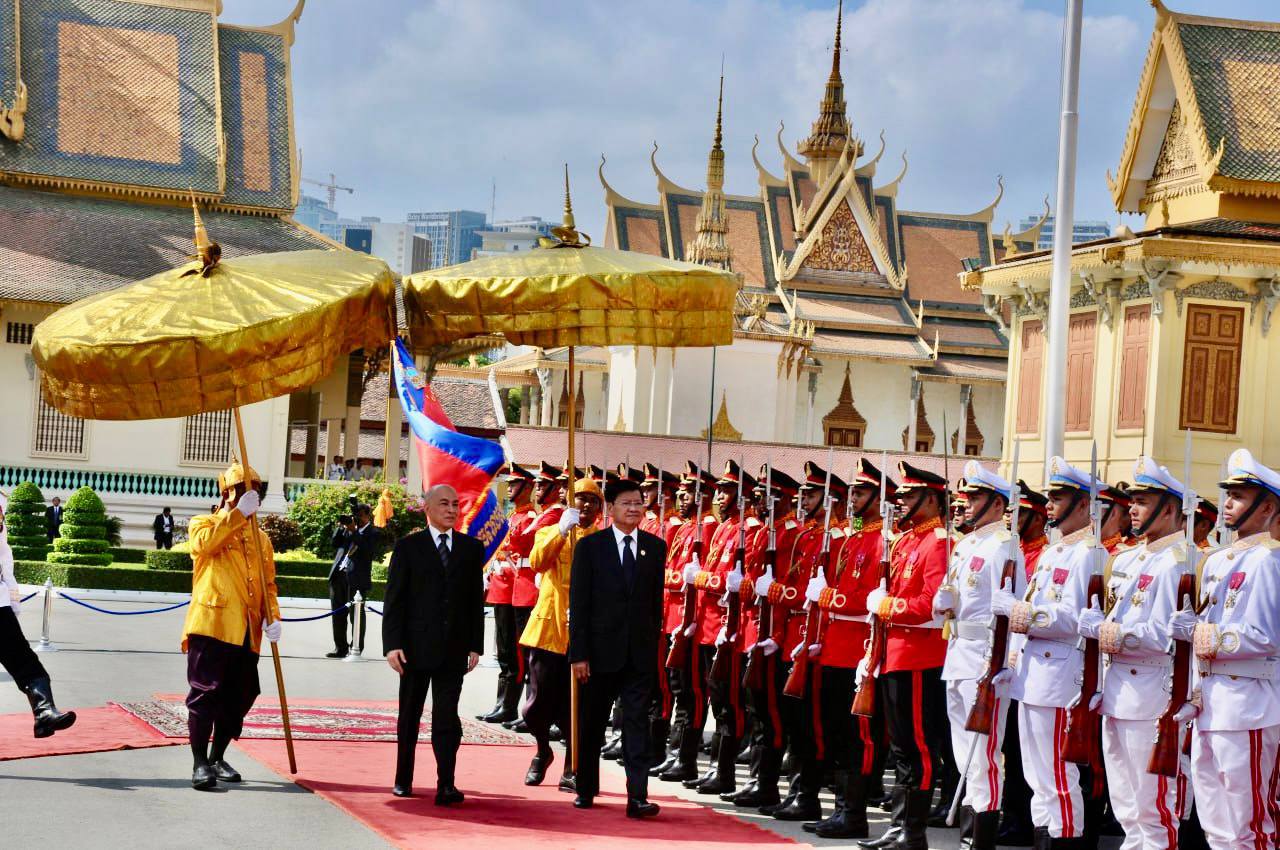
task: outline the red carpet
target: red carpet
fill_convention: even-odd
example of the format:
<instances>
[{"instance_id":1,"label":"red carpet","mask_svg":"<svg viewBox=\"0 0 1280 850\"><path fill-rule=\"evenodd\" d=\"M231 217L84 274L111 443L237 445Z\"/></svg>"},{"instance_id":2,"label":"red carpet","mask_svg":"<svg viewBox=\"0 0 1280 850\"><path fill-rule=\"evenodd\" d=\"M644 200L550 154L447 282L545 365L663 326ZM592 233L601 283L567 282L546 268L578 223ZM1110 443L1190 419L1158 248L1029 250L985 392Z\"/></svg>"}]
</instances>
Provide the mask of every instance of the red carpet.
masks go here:
<instances>
[{"instance_id":1,"label":"red carpet","mask_svg":"<svg viewBox=\"0 0 1280 850\"><path fill-rule=\"evenodd\" d=\"M534 748L507 746L463 746L459 754L457 785L467 796L461 806L446 808L434 806L434 762L429 745L418 745L416 798L402 799L390 795L395 759L395 744L305 740L295 742L299 774L290 778L283 742L244 739L236 745L262 763L330 801L399 847L477 846L489 850L504 848L629 848L649 850L655 841L698 847L750 845L761 848L795 845L793 841L694 803L663 795L662 783L651 784L651 799L663 807L655 820L638 821L626 818L623 780L608 773L602 775L603 792L592 810L580 811L571 807L572 796L556 791L555 782L561 772L560 749L543 787L526 788L522 781Z\"/></svg>"},{"instance_id":2,"label":"red carpet","mask_svg":"<svg viewBox=\"0 0 1280 850\"><path fill-rule=\"evenodd\" d=\"M47 738L35 739L32 734L33 719L30 713L0 715L0 761L14 759L178 745L181 741L167 738L143 722L118 707L108 706L75 709L78 722L72 727Z\"/></svg>"}]
</instances>

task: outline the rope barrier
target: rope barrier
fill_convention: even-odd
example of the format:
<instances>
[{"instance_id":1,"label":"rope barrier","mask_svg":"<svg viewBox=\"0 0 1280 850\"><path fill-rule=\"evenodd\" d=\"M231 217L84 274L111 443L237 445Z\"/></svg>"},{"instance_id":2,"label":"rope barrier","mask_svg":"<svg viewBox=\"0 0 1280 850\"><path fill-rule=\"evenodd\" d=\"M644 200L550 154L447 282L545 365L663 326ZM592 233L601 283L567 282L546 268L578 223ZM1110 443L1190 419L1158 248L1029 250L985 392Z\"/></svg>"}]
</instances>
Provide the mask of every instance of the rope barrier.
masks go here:
<instances>
[{"instance_id":1,"label":"rope barrier","mask_svg":"<svg viewBox=\"0 0 1280 850\"><path fill-rule=\"evenodd\" d=\"M380 616L383 616L383 612L376 608L371 605L366 605L367 609Z\"/></svg>"},{"instance_id":2,"label":"rope barrier","mask_svg":"<svg viewBox=\"0 0 1280 850\"><path fill-rule=\"evenodd\" d=\"M279 618L284 622L305 622L319 620L331 617L336 614L345 610L350 607L352 603L347 603L327 613L313 616L293 618L283 617Z\"/></svg>"},{"instance_id":3,"label":"rope barrier","mask_svg":"<svg viewBox=\"0 0 1280 850\"><path fill-rule=\"evenodd\" d=\"M34 591L25 597L23 597L18 601L21 603L25 603L33 598L38 595L39 591Z\"/></svg>"},{"instance_id":4,"label":"rope barrier","mask_svg":"<svg viewBox=\"0 0 1280 850\"><path fill-rule=\"evenodd\" d=\"M61 591L57 591L59 596L81 606L100 613L121 616L150 614L166 612L186 606L190 604L190 599L167 607L139 611L113 611L101 608L73 597Z\"/></svg>"}]
</instances>

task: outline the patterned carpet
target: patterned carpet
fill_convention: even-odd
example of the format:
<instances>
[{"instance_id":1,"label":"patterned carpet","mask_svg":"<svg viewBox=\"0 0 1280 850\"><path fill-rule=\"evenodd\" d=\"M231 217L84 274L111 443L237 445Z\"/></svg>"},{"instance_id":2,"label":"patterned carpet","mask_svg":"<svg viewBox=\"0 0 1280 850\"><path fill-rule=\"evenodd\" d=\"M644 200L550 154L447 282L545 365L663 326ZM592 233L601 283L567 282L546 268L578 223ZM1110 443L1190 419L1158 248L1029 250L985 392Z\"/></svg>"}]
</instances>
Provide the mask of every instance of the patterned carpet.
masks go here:
<instances>
[{"instance_id":1,"label":"patterned carpet","mask_svg":"<svg viewBox=\"0 0 1280 850\"><path fill-rule=\"evenodd\" d=\"M289 711L292 733L295 740L320 740L362 742L395 742L397 709L394 703L376 702L360 703L344 702L334 703L290 700ZM169 738L187 738L187 709L182 698L159 696L152 700L140 702L113 703ZM280 709L274 701L260 700L246 718L243 731L244 738L280 739L284 737ZM518 745L529 743L529 739L498 726L463 718L463 744ZM424 714L419 737L420 742L430 742L431 720L428 709Z\"/></svg>"}]
</instances>

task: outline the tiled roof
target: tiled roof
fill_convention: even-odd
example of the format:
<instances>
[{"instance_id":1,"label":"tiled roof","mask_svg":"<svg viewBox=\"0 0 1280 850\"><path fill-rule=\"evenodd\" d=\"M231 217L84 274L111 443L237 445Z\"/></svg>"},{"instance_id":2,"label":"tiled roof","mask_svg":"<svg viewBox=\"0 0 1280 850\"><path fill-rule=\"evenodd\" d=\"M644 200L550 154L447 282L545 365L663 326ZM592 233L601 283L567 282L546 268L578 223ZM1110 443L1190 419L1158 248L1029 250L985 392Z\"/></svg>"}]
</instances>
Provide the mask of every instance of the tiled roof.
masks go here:
<instances>
[{"instance_id":1,"label":"tiled roof","mask_svg":"<svg viewBox=\"0 0 1280 850\"><path fill-rule=\"evenodd\" d=\"M928 377L965 379L988 382L1003 382L1007 376L1007 360L1000 358L992 358L948 355L942 354L932 365L916 370L923 376Z\"/></svg>"},{"instance_id":2,"label":"tiled roof","mask_svg":"<svg viewBox=\"0 0 1280 850\"><path fill-rule=\"evenodd\" d=\"M162 272L184 262L192 251L193 217L189 208L103 200L0 186L0 298L64 304ZM222 246L224 258L260 253L329 247L325 242L283 219L205 212L201 213L211 237Z\"/></svg>"},{"instance_id":3,"label":"tiled roof","mask_svg":"<svg viewBox=\"0 0 1280 850\"><path fill-rule=\"evenodd\" d=\"M1239 179L1272 182L1280 181L1280 120L1276 110L1277 84L1280 80L1280 30L1179 22L1178 31L1205 131L1211 146L1216 149L1219 141L1225 139L1224 152L1216 170L1222 175Z\"/></svg>"},{"instance_id":4,"label":"tiled roof","mask_svg":"<svg viewBox=\"0 0 1280 850\"><path fill-rule=\"evenodd\" d=\"M915 329L913 318L900 297L887 298L825 295L820 296L801 294L797 300L797 309L800 317L822 323L870 325Z\"/></svg>"},{"instance_id":5,"label":"tiled roof","mask_svg":"<svg viewBox=\"0 0 1280 850\"><path fill-rule=\"evenodd\" d=\"M811 351L815 354L832 354L855 358L861 357L920 361L930 359L931 355L926 345L915 336L846 332L818 329L813 338Z\"/></svg>"},{"instance_id":6,"label":"tiled roof","mask_svg":"<svg viewBox=\"0 0 1280 850\"><path fill-rule=\"evenodd\" d=\"M458 429L497 429L499 425L494 413L487 383L462 379L435 377L432 382L432 387L450 419ZM371 379L362 398L361 411L361 420L367 422L385 422L386 401L388 390L388 376L382 372Z\"/></svg>"},{"instance_id":7,"label":"tiled roof","mask_svg":"<svg viewBox=\"0 0 1280 850\"><path fill-rule=\"evenodd\" d=\"M294 208L292 143L287 131L289 102L288 89L287 49L283 37L277 34L219 26L219 44L223 118L227 147L226 189L221 201L231 205L290 210Z\"/></svg>"},{"instance_id":8,"label":"tiled roof","mask_svg":"<svg viewBox=\"0 0 1280 850\"><path fill-rule=\"evenodd\" d=\"M385 447L383 430L362 428L360 432L358 447L360 460L369 459L374 460L380 467ZM290 428L290 454L297 456L304 456L306 449L306 432L304 427ZM404 462L408 461L408 438L403 436L400 442L399 459ZM317 456L323 456L326 449L323 430L317 449Z\"/></svg>"},{"instance_id":9,"label":"tiled roof","mask_svg":"<svg viewBox=\"0 0 1280 850\"><path fill-rule=\"evenodd\" d=\"M1274 241L1280 241L1280 224L1261 222L1255 222L1218 218L1214 218L1165 228L1158 232L1201 234L1220 236L1237 236Z\"/></svg>"},{"instance_id":10,"label":"tiled roof","mask_svg":"<svg viewBox=\"0 0 1280 850\"><path fill-rule=\"evenodd\" d=\"M919 335L931 345L936 331L940 345L972 347L988 347L1002 352L1007 349L1007 342L993 323L986 321L977 322L942 320L926 317Z\"/></svg>"},{"instance_id":11,"label":"tiled roof","mask_svg":"<svg viewBox=\"0 0 1280 850\"><path fill-rule=\"evenodd\" d=\"M17 74L16 51L16 4L10 3L0 3L0 112L14 106L16 96Z\"/></svg>"},{"instance_id":12,"label":"tiled roof","mask_svg":"<svg viewBox=\"0 0 1280 850\"><path fill-rule=\"evenodd\" d=\"M964 259L977 256L985 266L991 260L986 223L967 220L899 213L899 223L908 275L907 298L912 305L922 299L930 304L954 304L977 305L981 300L979 294L962 289L958 276Z\"/></svg>"}]
</instances>

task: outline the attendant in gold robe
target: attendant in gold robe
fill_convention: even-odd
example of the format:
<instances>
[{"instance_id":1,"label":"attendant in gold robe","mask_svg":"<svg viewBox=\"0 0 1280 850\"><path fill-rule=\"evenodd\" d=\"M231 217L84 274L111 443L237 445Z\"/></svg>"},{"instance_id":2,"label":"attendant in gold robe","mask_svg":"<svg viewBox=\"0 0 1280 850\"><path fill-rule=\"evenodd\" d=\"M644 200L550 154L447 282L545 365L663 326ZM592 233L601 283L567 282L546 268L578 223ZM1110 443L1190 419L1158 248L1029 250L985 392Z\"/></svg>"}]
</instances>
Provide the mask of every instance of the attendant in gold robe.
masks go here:
<instances>
[{"instance_id":1,"label":"attendant in gold robe","mask_svg":"<svg viewBox=\"0 0 1280 850\"><path fill-rule=\"evenodd\" d=\"M192 784L197 790L211 790L219 781L240 782L240 776L224 759L230 740L240 737L243 721L260 692L257 667L263 633L273 642L280 640L281 628L272 549L267 535L258 529L259 546L254 546L252 518L259 508L261 480L256 472L235 463L218 478L223 500L214 514L193 517L188 526L193 566L193 591L183 630L182 648L188 655L188 682L189 737L194 761Z\"/></svg>"},{"instance_id":2,"label":"attendant in gold robe","mask_svg":"<svg viewBox=\"0 0 1280 850\"><path fill-rule=\"evenodd\" d=\"M530 557L531 569L541 576L538 599L519 642L526 653L529 682L528 694L523 709L523 718L536 740L537 750L524 780L527 785L540 785L554 757L550 744L550 727L553 723L566 732L570 729L570 690L569 665L567 661L569 594L573 544L594 531L604 502L596 481L581 478L574 484L574 507L564 511L558 523L538 530ZM573 775L567 770L569 755L566 741L566 770L560 782L561 790L574 791Z\"/></svg>"}]
</instances>

